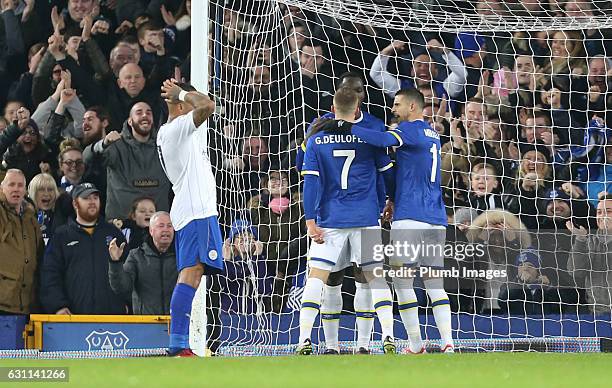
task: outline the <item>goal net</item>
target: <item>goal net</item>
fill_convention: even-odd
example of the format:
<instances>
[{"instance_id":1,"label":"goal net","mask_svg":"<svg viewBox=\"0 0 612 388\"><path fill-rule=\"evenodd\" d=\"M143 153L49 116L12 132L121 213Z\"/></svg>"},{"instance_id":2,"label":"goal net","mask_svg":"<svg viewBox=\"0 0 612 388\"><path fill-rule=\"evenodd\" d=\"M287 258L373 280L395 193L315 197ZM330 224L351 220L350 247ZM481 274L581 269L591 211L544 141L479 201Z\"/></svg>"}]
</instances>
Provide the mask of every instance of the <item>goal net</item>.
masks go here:
<instances>
[{"instance_id":1,"label":"goal net","mask_svg":"<svg viewBox=\"0 0 612 388\"><path fill-rule=\"evenodd\" d=\"M392 110L394 96L400 89L417 88L425 97L424 117L441 136L442 182L448 222L444 282L453 313L453 332L460 349L600 351L600 338L610 338L612 263L606 230L612 230L612 203L604 194L612 191L611 115L607 114L611 102L611 7L609 1L584 1L488 0L478 1L414 0L267 0L235 1L211 0L209 27L210 90L219 108L210 123L210 154L217 178L220 219L226 241L224 251L226 274L208 278L208 346L223 355L290 354L298 339L299 308L306 270L308 244L301 201L301 181L295 161L308 127L316 118L329 112L338 81L348 72L364 81L366 95L360 108L391 126L398 124ZM356 338L354 301L355 285L351 271L347 271L342 285L343 305L340 320L340 349L352 349ZM439 337L421 281L415 281L423 336L431 348ZM318 318L312 342L325 344ZM380 327L374 323L372 350L380 340ZM397 338L407 338L396 314Z\"/></svg>"}]
</instances>

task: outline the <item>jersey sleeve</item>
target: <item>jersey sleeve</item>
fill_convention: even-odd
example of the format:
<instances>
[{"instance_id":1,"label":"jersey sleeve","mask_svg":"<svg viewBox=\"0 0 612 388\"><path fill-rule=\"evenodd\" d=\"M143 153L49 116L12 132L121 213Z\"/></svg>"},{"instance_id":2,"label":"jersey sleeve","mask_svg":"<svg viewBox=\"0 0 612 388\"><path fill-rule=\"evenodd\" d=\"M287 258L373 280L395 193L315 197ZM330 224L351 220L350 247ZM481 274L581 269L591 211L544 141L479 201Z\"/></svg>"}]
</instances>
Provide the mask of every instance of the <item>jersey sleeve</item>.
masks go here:
<instances>
[{"instance_id":1,"label":"jersey sleeve","mask_svg":"<svg viewBox=\"0 0 612 388\"><path fill-rule=\"evenodd\" d=\"M296 155L295 166L295 167L299 173L301 173L303 165L306 146L305 142L302 142L298 147Z\"/></svg>"},{"instance_id":2,"label":"jersey sleeve","mask_svg":"<svg viewBox=\"0 0 612 388\"><path fill-rule=\"evenodd\" d=\"M391 159L385 150L381 148L377 148L375 151L375 155L376 165L378 171L381 172L387 171L393 167L393 163Z\"/></svg>"},{"instance_id":3,"label":"jersey sleeve","mask_svg":"<svg viewBox=\"0 0 612 388\"><path fill-rule=\"evenodd\" d=\"M314 175L319 176L319 165L317 155L316 143L314 142L314 138L310 138L307 144L301 174L304 175Z\"/></svg>"},{"instance_id":4,"label":"jersey sleeve","mask_svg":"<svg viewBox=\"0 0 612 388\"><path fill-rule=\"evenodd\" d=\"M419 131L414 128L407 122L401 122L396 129L391 130L387 131L393 134L400 139L401 139L400 146L407 145L411 145L418 144L418 135Z\"/></svg>"},{"instance_id":5,"label":"jersey sleeve","mask_svg":"<svg viewBox=\"0 0 612 388\"><path fill-rule=\"evenodd\" d=\"M357 125L353 125L351 129L352 133L367 143L376 147L388 147L402 145L402 140L398 134L394 134L389 131L381 133L381 132L367 128L361 127Z\"/></svg>"}]
</instances>

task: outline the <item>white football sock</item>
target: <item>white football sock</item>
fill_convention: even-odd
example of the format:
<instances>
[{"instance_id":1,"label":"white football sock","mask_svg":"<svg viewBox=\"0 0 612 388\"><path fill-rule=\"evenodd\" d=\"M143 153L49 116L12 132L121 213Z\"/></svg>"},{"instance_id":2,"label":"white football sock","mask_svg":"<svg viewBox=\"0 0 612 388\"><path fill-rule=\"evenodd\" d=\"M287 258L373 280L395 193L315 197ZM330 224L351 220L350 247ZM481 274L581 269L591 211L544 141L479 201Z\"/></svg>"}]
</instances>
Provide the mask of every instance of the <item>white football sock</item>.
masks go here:
<instances>
[{"instance_id":1,"label":"white football sock","mask_svg":"<svg viewBox=\"0 0 612 388\"><path fill-rule=\"evenodd\" d=\"M300 327L300 332L299 343L302 344L306 339L311 337L314 322L319 312L321 303L322 293L324 285L323 281L317 278L310 277L306 281L302 297L302 305L300 311L299 323Z\"/></svg>"},{"instance_id":2,"label":"white football sock","mask_svg":"<svg viewBox=\"0 0 612 388\"><path fill-rule=\"evenodd\" d=\"M425 286L431 302L435 321L442 340L442 348L447 345L454 345L452 334L452 325L450 304L448 296L443 287L443 279L430 279L424 281Z\"/></svg>"},{"instance_id":3,"label":"white football sock","mask_svg":"<svg viewBox=\"0 0 612 388\"><path fill-rule=\"evenodd\" d=\"M356 315L357 337L357 347L358 349L362 347L368 349L369 347L374 320L375 313L372 298L372 294L369 285L366 283L355 282L356 288L354 299L354 307Z\"/></svg>"},{"instance_id":4,"label":"white football sock","mask_svg":"<svg viewBox=\"0 0 612 388\"><path fill-rule=\"evenodd\" d=\"M394 278L395 292L398 299L398 309L410 341L410 350L415 353L420 351L423 346L421 335L419 318L418 313L418 303L416 294L413 288L413 279L401 278Z\"/></svg>"},{"instance_id":5,"label":"white football sock","mask_svg":"<svg viewBox=\"0 0 612 388\"><path fill-rule=\"evenodd\" d=\"M375 311L380 323L382 332L382 337L383 339L389 336L393 338L393 300L391 292L386 281L386 279L378 277L374 277L369 283L370 288Z\"/></svg>"},{"instance_id":6,"label":"white football sock","mask_svg":"<svg viewBox=\"0 0 612 388\"><path fill-rule=\"evenodd\" d=\"M334 286L324 285L323 298L320 311L326 346L327 349L333 349L339 351L338 338L339 326L343 303L341 293L342 285Z\"/></svg>"}]
</instances>

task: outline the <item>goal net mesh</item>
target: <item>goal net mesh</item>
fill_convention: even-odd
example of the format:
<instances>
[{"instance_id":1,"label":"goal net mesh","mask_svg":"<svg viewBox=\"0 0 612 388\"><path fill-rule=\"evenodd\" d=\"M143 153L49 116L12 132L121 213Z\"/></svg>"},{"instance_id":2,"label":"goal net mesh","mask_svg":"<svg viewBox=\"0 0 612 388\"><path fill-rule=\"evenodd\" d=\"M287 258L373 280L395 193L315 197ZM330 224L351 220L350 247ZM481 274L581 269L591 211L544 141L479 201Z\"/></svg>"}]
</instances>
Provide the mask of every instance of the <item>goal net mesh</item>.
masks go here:
<instances>
[{"instance_id":1,"label":"goal net mesh","mask_svg":"<svg viewBox=\"0 0 612 388\"><path fill-rule=\"evenodd\" d=\"M209 25L210 91L217 103L217 114L210 121L210 154L218 186L218 206L225 239L226 274L209 278L208 346L227 354L277 354L289 351L298 338L299 307L307 266L308 245L301 199L302 181L296 169L296 156L311 122L329 111L338 80L349 71L364 79L365 98L360 108L391 126L398 124L391 110L395 94L402 88L418 88L426 98L424 117L440 135L442 146L442 185L448 218L447 241L454 249L445 259L446 270L445 283L453 313L453 335L471 341L515 338L610 337L612 257L608 255L605 210L612 211L612 202L604 199L605 192L612 192L612 145L609 140L612 117L607 114L611 97L611 7L609 1L580 1L492 0L474 1L340 0L233 1L211 0ZM347 349L356 337L353 297L356 288L350 270L344 278L340 341ZM421 281L416 281L424 337L434 343L438 335ZM317 319L313 342L325 342ZM406 338L399 319L396 315L397 338ZM376 322L372 339L381 339ZM587 237L571 237L587 231Z\"/></svg>"}]
</instances>

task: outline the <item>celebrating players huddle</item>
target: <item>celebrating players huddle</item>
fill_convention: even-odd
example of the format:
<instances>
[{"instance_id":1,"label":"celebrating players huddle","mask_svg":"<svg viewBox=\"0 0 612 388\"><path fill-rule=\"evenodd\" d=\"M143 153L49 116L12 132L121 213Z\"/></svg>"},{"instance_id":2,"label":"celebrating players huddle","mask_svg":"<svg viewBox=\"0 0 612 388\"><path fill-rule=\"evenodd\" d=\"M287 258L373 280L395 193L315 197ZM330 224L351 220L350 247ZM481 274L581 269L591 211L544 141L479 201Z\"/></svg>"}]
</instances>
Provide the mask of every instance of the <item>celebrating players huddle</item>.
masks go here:
<instances>
[{"instance_id":1,"label":"celebrating players huddle","mask_svg":"<svg viewBox=\"0 0 612 388\"><path fill-rule=\"evenodd\" d=\"M298 169L302 157L301 173L304 177L304 208L308 233L312 240L309 253L309 271L304 290L300 315L300 336L296 354L309 355L313 350L310 338L315 319L320 311L326 340L326 354L339 354L338 335L339 319L342 308L341 287L344 270L352 265L356 267L356 281L355 306L358 336L356 353L369 354L374 311L382 328L383 351L389 355L396 352L393 324L393 295L385 278L375 275L384 262L374 260L367 247L382 244L380 231L382 200L386 195L388 199L382 215L385 220L393 216L391 227L391 240L409 244L430 244L443 246L445 241L446 216L440 184L440 140L438 134L423 119L424 96L416 89L400 90L395 97L392 111L399 120L397 128L385 131L384 123L359 109L363 98L363 81L350 73L341 78L333 103L332 112L312 124L298 158ZM411 277L395 277L393 281L399 311L410 341L408 352L417 354L425 352L420 332L418 304ZM451 354L454 350L452 335L450 305L441 278L424 278L423 282L432 303L434 317L442 340L441 351ZM435 249L433 254L416 257L391 256L388 263L394 268L424 266L432 268L443 268L442 250ZM396 147L395 167L385 150L389 147Z\"/></svg>"}]
</instances>

